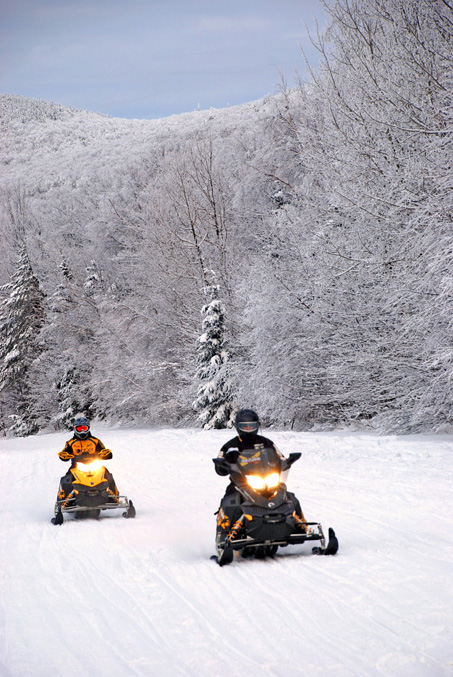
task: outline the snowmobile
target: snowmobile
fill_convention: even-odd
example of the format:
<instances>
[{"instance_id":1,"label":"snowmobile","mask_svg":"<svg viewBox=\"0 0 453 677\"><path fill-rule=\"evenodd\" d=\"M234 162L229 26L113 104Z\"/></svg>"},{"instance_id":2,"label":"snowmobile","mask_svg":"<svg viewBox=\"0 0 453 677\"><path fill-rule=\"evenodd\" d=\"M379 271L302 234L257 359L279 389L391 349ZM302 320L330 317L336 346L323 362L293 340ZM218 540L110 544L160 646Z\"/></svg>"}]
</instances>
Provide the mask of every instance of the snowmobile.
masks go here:
<instances>
[{"instance_id":1,"label":"snowmobile","mask_svg":"<svg viewBox=\"0 0 453 677\"><path fill-rule=\"evenodd\" d=\"M221 566L232 563L236 550L244 557L264 558L275 554L278 548L310 541L316 541L320 544L312 549L313 554L326 555L334 555L338 549L338 542L333 529L329 528L329 539L327 544L321 524L314 522L305 522L298 500L294 494L287 491L284 481L292 464L301 457L301 453L291 453L287 459L282 459L274 449L270 448L254 449L247 449L240 453L235 463L230 463L221 457L212 460L219 469L228 470L235 490L226 494L217 513L216 549L218 554L212 557Z\"/></svg>"},{"instance_id":2,"label":"snowmobile","mask_svg":"<svg viewBox=\"0 0 453 677\"><path fill-rule=\"evenodd\" d=\"M101 511L123 509L123 518L133 518L137 515L133 502L125 496L116 495L109 487L109 481L106 475L107 471L99 458L85 463L79 461L69 470L73 478L69 490L64 490L61 482L54 511L55 515L50 522L60 526L63 522L63 513L74 514L75 519L92 518L98 519Z\"/></svg>"}]
</instances>

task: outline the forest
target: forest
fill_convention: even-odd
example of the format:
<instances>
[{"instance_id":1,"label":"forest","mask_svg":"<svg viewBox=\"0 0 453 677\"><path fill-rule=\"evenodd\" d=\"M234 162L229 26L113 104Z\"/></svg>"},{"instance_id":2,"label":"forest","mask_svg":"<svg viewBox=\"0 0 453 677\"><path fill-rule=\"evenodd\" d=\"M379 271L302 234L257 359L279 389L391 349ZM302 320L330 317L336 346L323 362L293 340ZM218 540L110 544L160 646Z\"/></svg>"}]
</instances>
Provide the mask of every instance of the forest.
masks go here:
<instances>
[{"instance_id":1,"label":"forest","mask_svg":"<svg viewBox=\"0 0 453 677\"><path fill-rule=\"evenodd\" d=\"M453 324L453 153L453 6L449 0L323 0L329 17L328 29L312 38L320 53L320 65L294 88L281 81L277 94L241 106L197 111L158 120L125 120L8 94L0 95L0 238L0 435L23 435L66 428L77 412L113 425L229 427L237 407L256 408L266 426L298 430L352 427L385 433L452 432Z\"/></svg>"}]
</instances>

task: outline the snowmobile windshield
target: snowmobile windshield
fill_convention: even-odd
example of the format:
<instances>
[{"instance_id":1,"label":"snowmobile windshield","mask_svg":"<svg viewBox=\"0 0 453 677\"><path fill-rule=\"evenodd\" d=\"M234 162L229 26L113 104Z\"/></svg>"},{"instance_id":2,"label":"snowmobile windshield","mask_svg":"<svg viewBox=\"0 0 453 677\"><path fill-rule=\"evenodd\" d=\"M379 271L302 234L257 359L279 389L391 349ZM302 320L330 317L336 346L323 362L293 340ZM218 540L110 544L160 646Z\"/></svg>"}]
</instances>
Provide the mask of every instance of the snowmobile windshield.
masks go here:
<instances>
[{"instance_id":1,"label":"snowmobile windshield","mask_svg":"<svg viewBox=\"0 0 453 677\"><path fill-rule=\"evenodd\" d=\"M254 448L245 450L238 456L237 463L244 475L257 475L266 477L274 473L280 474L281 468L281 460L274 448L266 448L258 449Z\"/></svg>"}]
</instances>

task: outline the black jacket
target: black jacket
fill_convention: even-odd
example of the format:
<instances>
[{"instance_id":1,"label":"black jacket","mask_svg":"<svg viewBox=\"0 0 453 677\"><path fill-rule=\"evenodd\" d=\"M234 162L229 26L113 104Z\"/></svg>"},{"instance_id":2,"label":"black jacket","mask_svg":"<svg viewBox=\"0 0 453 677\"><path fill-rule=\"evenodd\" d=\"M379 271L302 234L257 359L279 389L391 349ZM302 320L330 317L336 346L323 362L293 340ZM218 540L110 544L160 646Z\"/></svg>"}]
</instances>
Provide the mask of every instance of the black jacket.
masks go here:
<instances>
[{"instance_id":1,"label":"black jacket","mask_svg":"<svg viewBox=\"0 0 453 677\"><path fill-rule=\"evenodd\" d=\"M252 436L248 436L243 439L239 436L234 437L222 446L218 455L218 458L223 458L230 463L235 463L239 454L246 449L273 448L281 457L281 455L275 445L271 440L260 435L254 435ZM215 467L217 474L224 476L229 474L228 470L219 468Z\"/></svg>"}]
</instances>

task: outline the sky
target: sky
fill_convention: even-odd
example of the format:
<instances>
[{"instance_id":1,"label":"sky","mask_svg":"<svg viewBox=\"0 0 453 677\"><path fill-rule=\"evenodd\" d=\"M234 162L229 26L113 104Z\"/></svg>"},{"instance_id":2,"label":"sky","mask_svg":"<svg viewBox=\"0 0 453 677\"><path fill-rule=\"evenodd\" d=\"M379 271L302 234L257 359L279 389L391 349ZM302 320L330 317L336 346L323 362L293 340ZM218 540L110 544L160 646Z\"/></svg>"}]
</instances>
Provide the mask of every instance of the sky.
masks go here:
<instances>
[{"instance_id":1,"label":"sky","mask_svg":"<svg viewBox=\"0 0 453 677\"><path fill-rule=\"evenodd\" d=\"M301 45L311 64L316 65L318 54L308 39L307 30L316 34L316 21L321 29L326 25L326 16L320 0L0 0L0 93L18 94L117 117L141 119L155 119L199 109L222 108L255 100L277 92L283 75L289 86L296 84L296 72L305 79L306 71Z\"/></svg>"}]
</instances>

